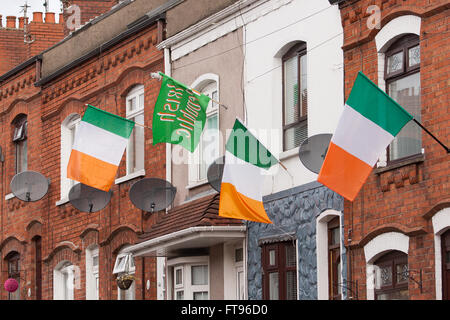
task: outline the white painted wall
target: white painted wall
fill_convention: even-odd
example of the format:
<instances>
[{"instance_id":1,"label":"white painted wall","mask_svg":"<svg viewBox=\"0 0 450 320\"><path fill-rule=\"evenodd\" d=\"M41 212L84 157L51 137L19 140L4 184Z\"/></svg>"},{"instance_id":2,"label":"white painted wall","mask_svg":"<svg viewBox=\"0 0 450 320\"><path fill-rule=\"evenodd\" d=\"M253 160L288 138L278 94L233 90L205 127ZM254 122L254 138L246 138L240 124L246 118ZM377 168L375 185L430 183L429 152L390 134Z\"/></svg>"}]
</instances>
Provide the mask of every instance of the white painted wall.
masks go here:
<instances>
[{"instance_id":1,"label":"white painted wall","mask_svg":"<svg viewBox=\"0 0 450 320\"><path fill-rule=\"evenodd\" d=\"M343 55L342 51L343 39L340 14L337 6L331 6L327 0L300 0L284 1L282 6L277 7L278 0L269 1L276 9L245 25L245 55L246 103L248 114L247 127L258 130L274 129L277 133L274 137L259 135L260 140L277 156L281 159L293 177L293 179L279 166L274 167L276 174L271 178L266 179L264 194L273 193L316 180L317 176L302 165L298 157L298 148L282 153L282 55L293 41L306 41L308 53L307 61L308 105L308 136L324 133L333 133L343 108Z\"/></svg>"}]
</instances>

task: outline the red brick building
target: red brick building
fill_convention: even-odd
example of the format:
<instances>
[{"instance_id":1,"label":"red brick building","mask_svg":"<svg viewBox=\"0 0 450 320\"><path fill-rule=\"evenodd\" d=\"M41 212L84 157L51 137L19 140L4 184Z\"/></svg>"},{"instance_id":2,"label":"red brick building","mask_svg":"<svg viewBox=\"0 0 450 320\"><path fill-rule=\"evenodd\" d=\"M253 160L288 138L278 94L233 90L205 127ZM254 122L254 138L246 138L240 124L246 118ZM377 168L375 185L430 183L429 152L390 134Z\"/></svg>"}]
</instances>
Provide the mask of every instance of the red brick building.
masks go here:
<instances>
[{"instance_id":1,"label":"red brick building","mask_svg":"<svg viewBox=\"0 0 450 320\"><path fill-rule=\"evenodd\" d=\"M66 178L65 171L76 126L84 112L86 103L141 123L151 124L154 106L159 90L159 82L150 78L150 72L163 71L163 54L154 47L162 38L163 32L161 19L165 9L159 5L164 1L125 1L109 11L118 1L75 1L83 10L89 7L87 21L96 16L96 25L88 23L59 42L63 37L62 23L49 28L60 37L43 36L50 21L40 22L36 13L28 31L37 39L32 45L23 44L23 30L0 29L0 35L11 39L4 48L0 48L1 69L0 84L0 119L2 152L0 198L1 218L0 237L0 283L13 276L19 283L19 289L11 295L1 288L0 299L150 299L156 296L155 285L148 290L143 285L148 280L153 281L154 258L135 259L135 290L121 291L117 288L116 275L112 273L117 255L127 245L134 244L138 236L154 223L158 215L149 215L134 207L128 197L129 187L141 177L165 178L165 144L152 146L152 131L139 128L133 132L131 142L119 168L110 203L103 210L93 213L80 212L69 203L68 194L73 182ZM12 195L9 183L15 174L25 170L41 172L50 181L48 194L38 202L23 202ZM16 45L18 50L12 52L10 47ZM17 59L5 56L6 51Z\"/></svg>"},{"instance_id":2,"label":"red brick building","mask_svg":"<svg viewBox=\"0 0 450 320\"><path fill-rule=\"evenodd\" d=\"M348 252L348 276L353 298L364 299L450 299L450 238L449 231L450 227L449 156L446 150L412 122L408 128L404 129L388 149L353 202L345 201L345 241ZM449 82L450 67L448 61L450 56L449 21L450 4L446 1L398 0L353 1L329 1L339 4L344 32L344 45L345 95L347 99L358 72L360 70L411 113L429 130L448 146L450 133Z\"/></svg>"}]
</instances>

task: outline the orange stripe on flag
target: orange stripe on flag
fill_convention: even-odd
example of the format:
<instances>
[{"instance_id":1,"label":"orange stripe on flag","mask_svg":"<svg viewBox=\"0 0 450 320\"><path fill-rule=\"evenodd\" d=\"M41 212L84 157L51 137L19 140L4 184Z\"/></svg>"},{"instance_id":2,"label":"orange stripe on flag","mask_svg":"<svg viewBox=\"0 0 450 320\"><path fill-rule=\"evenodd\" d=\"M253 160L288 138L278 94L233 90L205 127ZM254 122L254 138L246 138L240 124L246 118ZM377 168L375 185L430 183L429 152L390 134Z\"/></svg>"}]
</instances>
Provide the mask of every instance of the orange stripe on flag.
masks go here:
<instances>
[{"instance_id":1,"label":"orange stripe on flag","mask_svg":"<svg viewBox=\"0 0 450 320\"><path fill-rule=\"evenodd\" d=\"M263 206L262 202L249 198L239 193L233 185L229 183L222 183L221 188L219 208L219 216L232 218L239 219L243 219L258 222L268 223L272 223L268 217Z\"/></svg>"},{"instance_id":2,"label":"orange stripe on flag","mask_svg":"<svg viewBox=\"0 0 450 320\"><path fill-rule=\"evenodd\" d=\"M372 170L371 166L349 153L332 142L330 142L329 148L317 180L319 182L351 201L355 199L360 189L365 182Z\"/></svg>"},{"instance_id":3,"label":"orange stripe on flag","mask_svg":"<svg viewBox=\"0 0 450 320\"><path fill-rule=\"evenodd\" d=\"M114 180L118 167L109 163L103 161L76 150L72 148L67 170L67 177L98 189L105 191L109 191Z\"/></svg>"}]
</instances>

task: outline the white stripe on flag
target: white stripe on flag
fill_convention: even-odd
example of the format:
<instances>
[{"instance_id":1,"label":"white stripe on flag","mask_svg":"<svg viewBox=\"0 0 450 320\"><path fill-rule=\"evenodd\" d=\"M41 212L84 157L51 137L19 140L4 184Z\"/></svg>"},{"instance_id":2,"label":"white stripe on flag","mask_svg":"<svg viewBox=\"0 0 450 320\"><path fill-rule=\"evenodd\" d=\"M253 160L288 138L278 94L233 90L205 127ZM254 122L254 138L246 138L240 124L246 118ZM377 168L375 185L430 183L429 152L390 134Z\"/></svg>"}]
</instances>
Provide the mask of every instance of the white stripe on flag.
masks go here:
<instances>
[{"instance_id":1,"label":"white stripe on flag","mask_svg":"<svg viewBox=\"0 0 450 320\"><path fill-rule=\"evenodd\" d=\"M122 158L125 149L128 143L128 139L127 139L84 121L81 121L77 129L73 149L84 153L88 155L108 163L118 166Z\"/></svg>"},{"instance_id":2,"label":"white stripe on flag","mask_svg":"<svg viewBox=\"0 0 450 320\"><path fill-rule=\"evenodd\" d=\"M249 198L262 202L262 194L261 190L264 179L265 176L261 174L261 169L258 167L236 157L230 152L226 151L225 158L225 164L223 174L222 183L229 183L233 185L239 193Z\"/></svg>"},{"instance_id":3,"label":"white stripe on flag","mask_svg":"<svg viewBox=\"0 0 450 320\"><path fill-rule=\"evenodd\" d=\"M339 121L337 128L331 140L332 142L346 151L371 166L374 165L380 156L380 152L384 150L394 138L391 134L367 118L366 118L349 106L345 104L344 110Z\"/></svg>"}]
</instances>

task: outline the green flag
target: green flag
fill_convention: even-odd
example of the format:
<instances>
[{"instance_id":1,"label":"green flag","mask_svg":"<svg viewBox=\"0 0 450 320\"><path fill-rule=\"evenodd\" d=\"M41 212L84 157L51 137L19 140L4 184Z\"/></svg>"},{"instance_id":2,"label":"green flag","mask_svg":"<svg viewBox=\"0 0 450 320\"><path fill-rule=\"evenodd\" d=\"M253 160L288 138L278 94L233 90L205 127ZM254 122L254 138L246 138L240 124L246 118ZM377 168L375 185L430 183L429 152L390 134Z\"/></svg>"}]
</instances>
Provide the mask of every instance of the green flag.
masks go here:
<instances>
[{"instance_id":1,"label":"green flag","mask_svg":"<svg viewBox=\"0 0 450 320\"><path fill-rule=\"evenodd\" d=\"M194 90L160 72L162 79L161 87L157 101L154 109L152 131L153 129L153 145L163 142L164 143L179 144L192 153L199 143L201 134L205 126L206 118L206 111L211 98Z\"/></svg>"}]
</instances>

